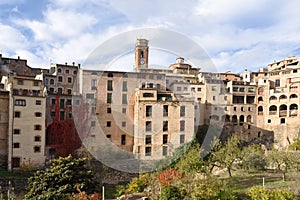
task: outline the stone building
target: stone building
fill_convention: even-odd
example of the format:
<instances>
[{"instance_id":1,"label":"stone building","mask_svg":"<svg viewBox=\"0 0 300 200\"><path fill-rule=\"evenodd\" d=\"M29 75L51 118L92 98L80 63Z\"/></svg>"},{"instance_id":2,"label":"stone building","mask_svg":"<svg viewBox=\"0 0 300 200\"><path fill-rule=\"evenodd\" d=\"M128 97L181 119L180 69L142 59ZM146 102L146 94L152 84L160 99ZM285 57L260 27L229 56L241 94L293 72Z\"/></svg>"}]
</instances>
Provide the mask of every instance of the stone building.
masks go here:
<instances>
[{"instance_id":1,"label":"stone building","mask_svg":"<svg viewBox=\"0 0 300 200\"><path fill-rule=\"evenodd\" d=\"M18 168L24 164L29 164L35 167L44 166L45 162L45 123L46 117L45 113L46 105L46 91L43 85L42 76L31 77L23 76L10 75L8 76L2 76L2 82L6 90L9 91L9 112L8 141L8 169Z\"/></svg>"},{"instance_id":2,"label":"stone building","mask_svg":"<svg viewBox=\"0 0 300 200\"><path fill-rule=\"evenodd\" d=\"M9 92L5 90L4 85L5 84L0 83L0 167L5 167L7 166L8 156L8 136L9 118Z\"/></svg>"}]
</instances>

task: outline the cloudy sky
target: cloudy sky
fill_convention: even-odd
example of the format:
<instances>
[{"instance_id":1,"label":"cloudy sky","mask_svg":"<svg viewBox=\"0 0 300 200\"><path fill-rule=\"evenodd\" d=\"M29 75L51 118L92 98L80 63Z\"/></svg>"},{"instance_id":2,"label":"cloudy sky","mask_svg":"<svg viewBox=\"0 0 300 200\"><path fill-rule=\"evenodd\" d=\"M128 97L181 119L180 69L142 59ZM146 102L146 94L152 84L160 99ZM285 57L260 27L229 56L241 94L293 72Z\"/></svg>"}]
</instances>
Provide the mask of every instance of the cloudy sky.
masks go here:
<instances>
[{"instance_id":1,"label":"cloudy sky","mask_svg":"<svg viewBox=\"0 0 300 200\"><path fill-rule=\"evenodd\" d=\"M106 41L126 32L146 28L169 30L183 35L195 42L207 53L219 71L227 71L240 72L246 69L254 71L261 67L265 67L269 63L293 55L300 57L300 21L299 12L300 2L296 0L285 1L281 0L226 0L222 1L216 0L190 0L186 1L176 0L154 0L150 1L142 0L50 0L0 0L0 50L3 57L20 57L28 60L28 64L33 67L49 68L50 63L84 63L94 50ZM155 49L150 59L150 63L166 65L177 57ZM133 67L133 55L130 51L129 54L120 59L119 66ZM146 37L142 33L134 37ZM168 38L176 43L176 37ZM149 44L151 50L151 40ZM133 45L135 41L131 41Z\"/></svg>"}]
</instances>

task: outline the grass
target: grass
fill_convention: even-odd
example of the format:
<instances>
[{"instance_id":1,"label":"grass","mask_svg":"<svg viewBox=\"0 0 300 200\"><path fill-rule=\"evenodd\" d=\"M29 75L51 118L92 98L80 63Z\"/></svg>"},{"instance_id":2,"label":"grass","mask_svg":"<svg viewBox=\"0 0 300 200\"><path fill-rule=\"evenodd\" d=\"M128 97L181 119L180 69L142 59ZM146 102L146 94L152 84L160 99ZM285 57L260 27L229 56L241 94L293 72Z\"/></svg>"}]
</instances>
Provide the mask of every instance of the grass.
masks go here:
<instances>
[{"instance_id":1,"label":"grass","mask_svg":"<svg viewBox=\"0 0 300 200\"><path fill-rule=\"evenodd\" d=\"M27 171L10 171L2 169L0 169L0 177L3 178L7 178L22 179L28 178L34 173Z\"/></svg>"},{"instance_id":2,"label":"grass","mask_svg":"<svg viewBox=\"0 0 300 200\"><path fill-rule=\"evenodd\" d=\"M263 186L263 177L265 181L265 182L264 186L269 189L276 189L274 188L283 189L287 189L297 193L297 188L299 188L299 184L297 180L298 179L289 178L285 181L282 180L282 174L271 171L258 172L250 173L243 171L237 171L231 178L227 177L220 177L220 181L221 180L227 185L225 186L234 192L237 196L241 197L245 197L245 194L248 189L254 186Z\"/></svg>"}]
</instances>

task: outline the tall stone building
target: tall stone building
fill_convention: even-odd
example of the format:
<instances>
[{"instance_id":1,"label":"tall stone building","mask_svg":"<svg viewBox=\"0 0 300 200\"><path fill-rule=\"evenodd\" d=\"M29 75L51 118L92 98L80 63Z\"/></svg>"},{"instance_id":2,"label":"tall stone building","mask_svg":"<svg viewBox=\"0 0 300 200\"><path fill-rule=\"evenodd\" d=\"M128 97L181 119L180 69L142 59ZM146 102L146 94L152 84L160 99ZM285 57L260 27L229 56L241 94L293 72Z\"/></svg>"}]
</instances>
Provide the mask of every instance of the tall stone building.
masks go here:
<instances>
[{"instance_id":1,"label":"tall stone building","mask_svg":"<svg viewBox=\"0 0 300 200\"><path fill-rule=\"evenodd\" d=\"M7 76L2 76L2 82L6 90L9 91L9 112L8 141L8 169L17 168L24 164L29 164L36 167L44 166L45 162L45 122L46 118L45 114L46 104L46 91L43 85L42 76L31 77L27 76L22 76L11 75Z\"/></svg>"},{"instance_id":2,"label":"tall stone building","mask_svg":"<svg viewBox=\"0 0 300 200\"><path fill-rule=\"evenodd\" d=\"M8 159L8 138L9 120L9 111L10 113L9 106L9 92L5 90L4 85L5 84L0 83L0 167L4 167L4 169L7 165Z\"/></svg>"}]
</instances>

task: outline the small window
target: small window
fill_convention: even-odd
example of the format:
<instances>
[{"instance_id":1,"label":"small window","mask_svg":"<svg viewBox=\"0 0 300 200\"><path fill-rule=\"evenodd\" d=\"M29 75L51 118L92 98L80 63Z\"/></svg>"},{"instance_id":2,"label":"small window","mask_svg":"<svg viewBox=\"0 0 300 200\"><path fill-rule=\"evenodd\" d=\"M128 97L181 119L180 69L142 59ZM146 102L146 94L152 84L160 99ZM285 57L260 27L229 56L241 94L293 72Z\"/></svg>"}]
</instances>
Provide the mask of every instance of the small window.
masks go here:
<instances>
[{"instance_id":1,"label":"small window","mask_svg":"<svg viewBox=\"0 0 300 200\"><path fill-rule=\"evenodd\" d=\"M112 91L113 89L113 84L112 80L108 80L107 83L107 89L108 91Z\"/></svg>"},{"instance_id":2,"label":"small window","mask_svg":"<svg viewBox=\"0 0 300 200\"><path fill-rule=\"evenodd\" d=\"M151 147L145 147L145 156L151 156Z\"/></svg>"},{"instance_id":3,"label":"small window","mask_svg":"<svg viewBox=\"0 0 300 200\"><path fill-rule=\"evenodd\" d=\"M145 144L147 145L152 143L152 136L150 135L146 135L145 138Z\"/></svg>"},{"instance_id":4,"label":"small window","mask_svg":"<svg viewBox=\"0 0 300 200\"><path fill-rule=\"evenodd\" d=\"M108 73L108 77L113 77L113 73Z\"/></svg>"},{"instance_id":5,"label":"small window","mask_svg":"<svg viewBox=\"0 0 300 200\"><path fill-rule=\"evenodd\" d=\"M198 92L201 92L201 88L199 86L197 89Z\"/></svg>"},{"instance_id":6,"label":"small window","mask_svg":"<svg viewBox=\"0 0 300 200\"><path fill-rule=\"evenodd\" d=\"M285 124L285 118L281 118L280 122L282 123L280 124Z\"/></svg>"},{"instance_id":7,"label":"small window","mask_svg":"<svg viewBox=\"0 0 300 200\"><path fill-rule=\"evenodd\" d=\"M125 92L127 91L127 81L123 81L122 86L122 91Z\"/></svg>"},{"instance_id":8,"label":"small window","mask_svg":"<svg viewBox=\"0 0 300 200\"><path fill-rule=\"evenodd\" d=\"M152 106L146 106L146 117L151 117L152 115Z\"/></svg>"},{"instance_id":9,"label":"small window","mask_svg":"<svg viewBox=\"0 0 300 200\"><path fill-rule=\"evenodd\" d=\"M34 81L33 84L33 86L39 86L39 82L38 81Z\"/></svg>"},{"instance_id":10,"label":"small window","mask_svg":"<svg viewBox=\"0 0 300 200\"><path fill-rule=\"evenodd\" d=\"M38 153L41 152L41 147L39 146L34 146L34 153Z\"/></svg>"},{"instance_id":11,"label":"small window","mask_svg":"<svg viewBox=\"0 0 300 200\"><path fill-rule=\"evenodd\" d=\"M41 100L36 100L36 105L41 105Z\"/></svg>"},{"instance_id":12,"label":"small window","mask_svg":"<svg viewBox=\"0 0 300 200\"><path fill-rule=\"evenodd\" d=\"M61 73L62 72L61 68L58 68L58 73Z\"/></svg>"},{"instance_id":13,"label":"small window","mask_svg":"<svg viewBox=\"0 0 300 200\"><path fill-rule=\"evenodd\" d=\"M42 113L40 112L35 112L35 117L42 117Z\"/></svg>"},{"instance_id":14,"label":"small window","mask_svg":"<svg viewBox=\"0 0 300 200\"><path fill-rule=\"evenodd\" d=\"M126 114L126 108L122 108L122 113L125 114Z\"/></svg>"},{"instance_id":15,"label":"small window","mask_svg":"<svg viewBox=\"0 0 300 200\"><path fill-rule=\"evenodd\" d=\"M163 116L166 117L168 116L168 105L163 105Z\"/></svg>"},{"instance_id":16,"label":"small window","mask_svg":"<svg viewBox=\"0 0 300 200\"><path fill-rule=\"evenodd\" d=\"M180 136L180 144L183 144L185 141L185 136L186 135L182 134Z\"/></svg>"},{"instance_id":17,"label":"small window","mask_svg":"<svg viewBox=\"0 0 300 200\"><path fill-rule=\"evenodd\" d=\"M107 93L107 103L112 103L112 93Z\"/></svg>"},{"instance_id":18,"label":"small window","mask_svg":"<svg viewBox=\"0 0 300 200\"><path fill-rule=\"evenodd\" d=\"M26 100L20 99L16 99L15 101L15 105L18 106L26 106Z\"/></svg>"},{"instance_id":19,"label":"small window","mask_svg":"<svg viewBox=\"0 0 300 200\"><path fill-rule=\"evenodd\" d=\"M213 101L217 100L216 99L216 96L213 96Z\"/></svg>"},{"instance_id":20,"label":"small window","mask_svg":"<svg viewBox=\"0 0 300 200\"><path fill-rule=\"evenodd\" d=\"M185 115L185 106L180 106L180 117L184 117Z\"/></svg>"},{"instance_id":21,"label":"small window","mask_svg":"<svg viewBox=\"0 0 300 200\"><path fill-rule=\"evenodd\" d=\"M69 82L67 83L72 83L72 78L70 77L68 77L67 81Z\"/></svg>"},{"instance_id":22,"label":"small window","mask_svg":"<svg viewBox=\"0 0 300 200\"><path fill-rule=\"evenodd\" d=\"M125 128L126 126L126 121L122 121L122 127Z\"/></svg>"},{"instance_id":23,"label":"small window","mask_svg":"<svg viewBox=\"0 0 300 200\"><path fill-rule=\"evenodd\" d=\"M63 77L62 76L58 76L58 82L63 82Z\"/></svg>"},{"instance_id":24,"label":"small window","mask_svg":"<svg viewBox=\"0 0 300 200\"><path fill-rule=\"evenodd\" d=\"M164 132L168 131L168 121L163 121L163 130Z\"/></svg>"},{"instance_id":25,"label":"small window","mask_svg":"<svg viewBox=\"0 0 300 200\"><path fill-rule=\"evenodd\" d=\"M216 86L212 86L212 91L216 91L217 89L217 87Z\"/></svg>"},{"instance_id":26,"label":"small window","mask_svg":"<svg viewBox=\"0 0 300 200\"><path fill-rule=\"evenodd\" d=\"M35 142L40 142L41 140L41 136L35 136L34 139Z\"/></svg>"},{"instance_id":27,"label":"small window","mask_svg":"<svg viewBox=\"0 0 300 200\"><path fill-rule=\"evenodd\" d=\"M127 104L127 94L122 94L122 104Z\"/></svg>"},{"instance_id":28,"label":"small window","mask_svg":"<svg viewBox=\"0 0 300 200\"><path fill-rule=\"evenodd\" d=\"M268 123L271 123L271 119L268 119Z\"/></svg>"},{"instance_id":29,"label":"small window","mask_svg":"<svg viewBox=\"0 0 300 200\"><path fill-rule=\"evenodd\" d=\"M72 103L72 99L67 99L66 104L67 105L71 105Z\"/></svg>"},{"instance_id":30,"label":"small window","mask_svg":"<svg viewBox=\"0 0 300 200\"><path fill-rule=\"evenodd\" d=\"M34 125L34 130L41 130L42 128L42 126L40 125Z\"/></svg>"},{"instance_id":31,"label":"small window","mask_svg":"<svg viewBox=\"0 0 300 200\"><path fill-rule=\"evenodd\" d=\"M151 121L147 121L145 123L147 133L148 132L152 130L152 126Z\"/></svg>"},{"instance_id":32,"label":"small window","mask_svg":"<svg viewBox=\"0 0 300 200\"><path fill-rule=\"evenodd\" d=\"M111 108L109 108L111 107L107 108L107 113L111 113Z\"/></svg>"},{"instance_id":33,"label":"small window","mask_svg":"<svg viewBox=\"0 0 300 200\"><path fill-rule=\"evenodd\" d=\"M54 85L54 79L50 79L50 85Z\"/></svg>"},{"instance_id":34,"label":"small window","mask_svg":"<svg viewBox=\"0 0 300 200\"><path fill-rule=\"evenodd\" d=\"M185 122L186 121L182 120L180 122L180 131L185 131Z\"/></svg>"},{"instance_id":35,"label":"small window","mask_svg":"<svg viewBox=\"0 0 300 200\"><path fill-rule=\"evenodd\" d=\"M164 156L168 155L168 147L166 146L161 147L163 148L162 151L162 155Z\"/></svg>"},{"instance_id":36,"label":"small window","mask_svg":"<svg viewBox=\"0 0 300 200\"><path fill-rule=\"evenodd\" d=\"M20 143L16 143L18 142L14 143L13 144L13 148L20 148Z\"/></svg>"},{"instance_id":37,"label":"small window","mask_svg":"<svg viewBox=\"0 0 300 200\"><path fill-rule=\"evenodd\" d=\"M168 136L169 135L165 134L163 136L163 144L167 144L168 142Z\"/></svg>"},{"instance_id":38,"label":"small window","mask_svg":"<svg viewBox=\"0 0 300 200\"><path fill-rule=\"evenodd\" d=\"M15 111L14 114L15 119L16 118L20 118L21 116L21 112L19 111Z\"/></svg>"},{"instance_id":39,"label":"small window","mask_svg":"<svg viewBox=\"0 0 300 200\"><path fill-rule=\"evenodd\" d=\"M96 123L96 121L91 121L91 127L95 127Z\"/></svg>"},{"instance_id":40,"label":"small window","mask_svg":"<svg viewBox=\"0 0 300 200\"><path fill-rule=\"evenodd\" d=\"M121 144L124 145L126 144L126 135L124 134L122 135L121 136Z\"/></svg>"},{"instance_id":41,"label":"small window","mask_svg":"<svg viewBox=\"0 0 300 200\"><path fill-rule=\"evenodd\" d=\"M19 85L23 85L23 83L24 85L23 80L18 80L17 84Z\"/></svg>"},{"instance_id":42,"label":"small window","mask_svg":"<svg viewBox=\"0 0 300 200\"><path fill-rule=\"evenodd\" d=\"M69 70L67 68L65 71L66 74L69 74Z\"/></svg>"},{"instance_id":43,"label":"small window","mask_svg":"<svg viewBox=\"0 0 300 200\"><path fill-rule=\"evenodd\" d=\"M92 79L91 82L91 88L92 90L96 90L97 88L97 80L96 79Z\"/></svg>"},{"instance_id":44,"label":"small window","mask_svg":"<svg viewBox=\"0 0 300 200\"><path fill-rule=\"evenodd\" d=\"M106 135L107 138L111 138L111 135L109 134Z\"/></svg>"},{"instance_id":45,"label":"small window","mask_svg":"<svg viewBox=\"0 0 300 200\"><path fill-rule=\"evenodd\" d=\"M52 105L56 104L56 99L51 99L51 103Z\"/></svg>"},{"instance_id":46,"label":"small window","mask_svg":"<svg viewBox=\"0 0 300 200\"><path fill-rule=\"evenodd\" d=\"M96 107L94 105L91 109L91 113L92 115L96 115Z\"/></svg>"},{"instance_id":47,"label":"small window","mask_svg":"<svg viewBox=\"0 0 300 200\"><path fill-rule=\"evenodd\" d=\"M14 129L13 134L18 135L19 135L21 131L19 130L21 129Z\"/></svg>"},{"instance_id":48,"label":"small window","mask_svg":"<svg viewBox=\"0 0 300 200\"><path fill-rule=\"evenodd\" d=\"M107 121L106 124L107 127L111 127L111 121Z\"/></svg>"},{"instance_id":49,"label":"small window","mask_svg":"<svg viewBox=\"0 0 300 200\"><path fill-rule=\"evenodd\" d=\"M87 93L86 95L86 99L94 99L95 98L93 93Z\"/></svg>"},{"instance_id":50,"label":"small window","mask_svg":"<svg viewBox=\"0 0 300 200\"><path fill-rule=\"evenodd\" d=\"M235 107L232 109L235 111L238 109Z\"/></svg>"},{"instance_id":51,"label":"small window","mask_svg":"<svg viewBox=\"0 0 300 200\"><path fill-rule=\"evenodd\" d=\"M75 76L77 74L77 70L74 70L73 73Z\"/></svg>"}]
</instances>

